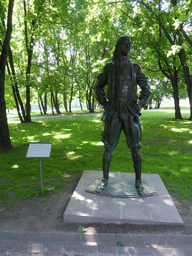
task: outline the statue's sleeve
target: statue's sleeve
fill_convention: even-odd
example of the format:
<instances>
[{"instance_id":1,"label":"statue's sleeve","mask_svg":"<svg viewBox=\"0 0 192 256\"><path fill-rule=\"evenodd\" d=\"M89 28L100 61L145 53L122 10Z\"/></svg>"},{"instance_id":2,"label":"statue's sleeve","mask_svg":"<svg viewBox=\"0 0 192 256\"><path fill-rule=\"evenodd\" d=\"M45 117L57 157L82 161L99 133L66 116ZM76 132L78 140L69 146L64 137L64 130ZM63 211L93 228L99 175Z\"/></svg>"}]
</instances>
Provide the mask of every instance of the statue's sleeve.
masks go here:
<instances>
[{"instance_id":1,"label":"statue's sleeve","mask_svg":"<svg viewBox=\"0 0 192 256\"><path fill-rule=\"evenodd\" d=\"M142 72L141 67L137 64L136 72L136 76L137 84L140 86L141 90L139 97L140 102L143 107L146 103L147 104L149 98L151 94L150 89L150 88L147 76Z\"/></svg>"},{"instance_id":2,"label":"statue's sleeve","mask_svg":"<svg viewBox=\"0 0 192 256\"><path fill-rule=\"evenodd\" d=\"M96 96L97 101L102 105L105 107L107 101L105 92L104 88L107 84L108 80L107 69L107 64L103 69L102 73L101 73L98 75L96 85L94 89Z\"/></svg>"}]
</instances>

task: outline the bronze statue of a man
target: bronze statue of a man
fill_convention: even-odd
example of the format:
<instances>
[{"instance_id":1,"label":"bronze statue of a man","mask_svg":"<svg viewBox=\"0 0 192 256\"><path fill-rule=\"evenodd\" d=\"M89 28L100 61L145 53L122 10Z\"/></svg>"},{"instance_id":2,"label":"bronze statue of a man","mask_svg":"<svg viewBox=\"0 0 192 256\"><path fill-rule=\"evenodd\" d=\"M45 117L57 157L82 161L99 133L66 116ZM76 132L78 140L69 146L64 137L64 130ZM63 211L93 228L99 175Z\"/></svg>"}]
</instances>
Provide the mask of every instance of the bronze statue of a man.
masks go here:
<instances>
[{"instance_id":1,"label":"bronze statue of a man","mask_svg":"<svg viewBox=\"0 0 192 256\"><path fill-rule=\"evenodd\" d=\"M135 186L139 194L142 196L144 188L143 189L141 178L141 158L140 149L142 146L141 142L142 132L140 121L141 109L147 102L150 95L150 89L148 84L148 80L144 73L143 74L139 64L131 63L128 57L131 47L130 39L126 36L122 36L118 38L113 56L112 62L107 63L104 67L102 72L98 76L95 88L96 97L98 101L105 109L102 119L104 123L103 141L104 145L103 166L103 177L101 185L101 189L105 189L108 185L109 173L109 169L113 150L116 148L120 135L122 129L125 134L128 148L131 150L135 173ZM140 95L137 94L137 85L139 85L141 89ZM107 84L107 94L106 96L104 88Z\"/></svg>"}]
</instances>

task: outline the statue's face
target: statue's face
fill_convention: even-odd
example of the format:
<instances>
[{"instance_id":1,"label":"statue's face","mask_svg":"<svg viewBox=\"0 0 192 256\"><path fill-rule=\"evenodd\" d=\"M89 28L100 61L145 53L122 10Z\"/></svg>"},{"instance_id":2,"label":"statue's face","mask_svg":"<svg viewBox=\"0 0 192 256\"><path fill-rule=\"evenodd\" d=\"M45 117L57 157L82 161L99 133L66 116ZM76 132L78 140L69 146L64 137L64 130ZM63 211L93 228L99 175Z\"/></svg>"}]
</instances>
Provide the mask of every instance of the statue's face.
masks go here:
<instances>
[{"instance_id":1,"label":"statue's face","mask_svg":"<svg viewBox=\"0 0 192 256\"><path fill-rule=\"evenodd\" d=\"M130 46L129 42L126 38L122 38L120 42L118 42L118 49L120 53L124 56L127 56L129 54L130 50Z\"/></svg>"}]
</instances>

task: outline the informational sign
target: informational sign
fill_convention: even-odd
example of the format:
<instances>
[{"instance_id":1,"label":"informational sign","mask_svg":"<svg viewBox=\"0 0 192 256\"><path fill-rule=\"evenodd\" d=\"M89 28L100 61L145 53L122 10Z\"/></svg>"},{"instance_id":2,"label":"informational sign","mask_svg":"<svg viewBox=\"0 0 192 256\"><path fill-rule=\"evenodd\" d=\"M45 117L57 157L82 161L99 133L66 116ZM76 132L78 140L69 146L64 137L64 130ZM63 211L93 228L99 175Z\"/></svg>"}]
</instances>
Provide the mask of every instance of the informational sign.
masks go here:
<instances>
[{"instance_id":1,"label":"informational sign","mask_svg":"<svg viewBox=\"0 0 192 256\"><path fill-rule=\"evenodd\" d=\"M40 162L40 169L41 185L41 190L43 190L43 182L42 175L41 162L41 158L49 158L51 153L52 145L52 143L44 143L38 142L40 143L32 142L28 144L29 145L27 153L26 158L39 158Z\"/></svg>"},{"instance_id":2,"label":"informational sign","mask_svg":"<svg viewBox=\"0 0 192 256\"><path fill-rule=\"evenodd\" d=\"M52 145L52 143L44 143L38 142L40 143L32 142L30 143L29 144L28 151L26 157L27 158L49 158L51 153Z\"/></svg>"}]
</instances>

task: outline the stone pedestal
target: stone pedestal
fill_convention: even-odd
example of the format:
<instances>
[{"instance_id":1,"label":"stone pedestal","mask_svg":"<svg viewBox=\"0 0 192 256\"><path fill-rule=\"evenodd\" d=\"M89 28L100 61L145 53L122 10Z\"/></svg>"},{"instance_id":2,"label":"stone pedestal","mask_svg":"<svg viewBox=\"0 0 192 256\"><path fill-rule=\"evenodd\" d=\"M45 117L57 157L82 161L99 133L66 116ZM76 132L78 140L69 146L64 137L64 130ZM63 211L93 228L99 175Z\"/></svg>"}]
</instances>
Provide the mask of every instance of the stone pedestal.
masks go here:
<instances>
[{"instance_id":1,"label":"stone pedestal","mask_svg":"<svg viewBox=\"0 0 192 256\"><path fill-rule=\"evenodd\" d=\"M84 172L77 186L65 211L63 217L64 222L92 223L96 222L103 223L108 223L121 224L125 223L142 225L143 224L155 225L159 224L176 225L182 225L184 224L172 200L159 175L157 174L142 174L142 177L158 194L154 196L147 197L115 198L117 197L102 196L84 191L98 179L102 179L102 172L98 171L84 171ZM133 173L124 173L116 172L109 174L110 179L123 180L121 181L130 180L134 180L135 174Z\"/></svg>"}]
</instances>

